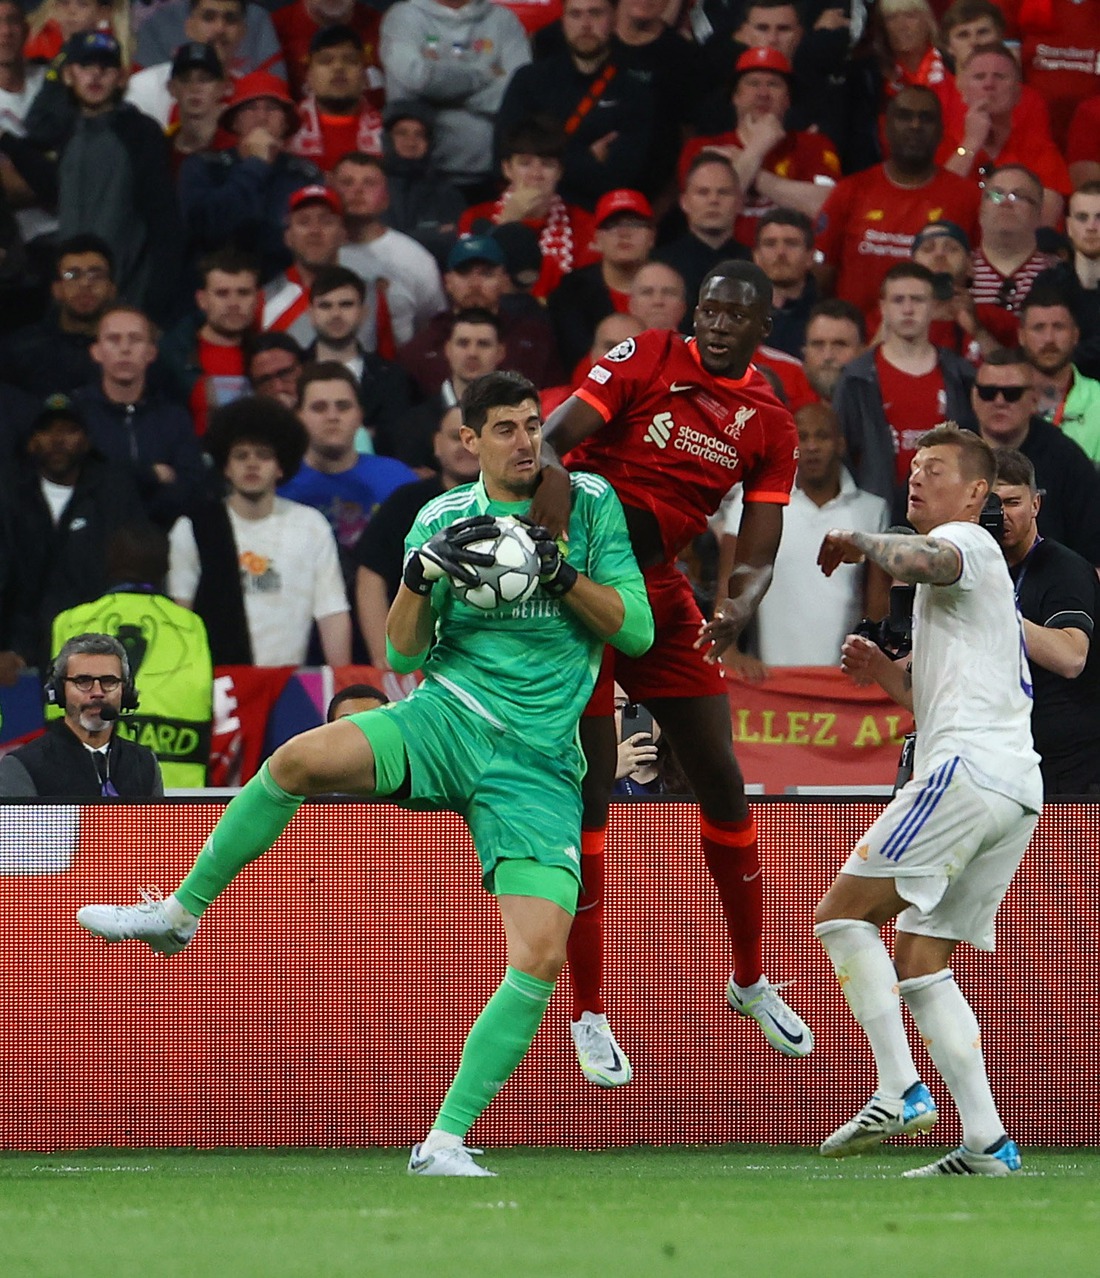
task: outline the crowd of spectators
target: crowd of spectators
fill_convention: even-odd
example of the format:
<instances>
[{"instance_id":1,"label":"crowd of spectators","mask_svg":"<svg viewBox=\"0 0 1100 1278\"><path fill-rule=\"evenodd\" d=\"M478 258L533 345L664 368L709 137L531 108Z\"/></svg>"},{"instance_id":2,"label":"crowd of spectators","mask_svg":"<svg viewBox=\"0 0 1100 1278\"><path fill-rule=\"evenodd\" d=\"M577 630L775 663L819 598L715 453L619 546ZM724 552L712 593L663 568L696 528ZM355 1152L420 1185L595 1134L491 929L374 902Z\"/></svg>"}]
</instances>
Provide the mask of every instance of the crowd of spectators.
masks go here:
<instances>
[{"instance_id":1,"label":"crowd of spectators","mask_svg":"<svg viewBox=\"0 0 1100 1278\"><path fill-rule=\"evenodd\" d=\"M47 660L53 617L99 597L108 584L107 540L124 525L155 524L169 539L168 575L153 586L207 618L213 662L385 661L382 620L396 583L403 531L420 502L473 476L457 436L456 404L469 381L500 366L531 377L551 411L611 347L648 327L691 330L694 297L706 272L726 258L754 259L774 284L773 332L757 363L798 418L809 460L798 479L806 528L835 502L860 508L874 527L898 516L914 439L947 416L1030 458L1044 493L1038 528L1100 564L1100 0L842 0L403 0L372 6L360 0L162 0L152 3L0 0L0 678ZM855 572L828 582L838 623L883 595ZM793 560L764 621L764 647L782 651L779 602L804 596ZM737 529L728 509L714 529L727 557Z\"/></svg>"}]
</instances>

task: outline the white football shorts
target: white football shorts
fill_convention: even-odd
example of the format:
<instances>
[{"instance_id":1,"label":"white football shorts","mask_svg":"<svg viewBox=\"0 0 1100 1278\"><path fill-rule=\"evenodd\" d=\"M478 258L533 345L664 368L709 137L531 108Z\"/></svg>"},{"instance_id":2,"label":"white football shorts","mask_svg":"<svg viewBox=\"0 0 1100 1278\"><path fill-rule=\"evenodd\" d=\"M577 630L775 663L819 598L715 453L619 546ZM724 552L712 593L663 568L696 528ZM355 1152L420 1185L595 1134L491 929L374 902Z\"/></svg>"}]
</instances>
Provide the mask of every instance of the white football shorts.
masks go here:
<instances>
[{"instance_id":1,"label":"white football shorts","mask_svg":"<svg viewBox=\"0 0 1100 1278\"><path fill-rule=\"evenodd\" d=\"M867 832L841 869L854 877L893 878L898 894L911 904L897 918L898 931L968 942L980 950L995 949L995 915L1030 841L1039 817L1012 799L976 785L961 758L946 761L929 775L909 780Z\"/></svg>"}]
</instances>

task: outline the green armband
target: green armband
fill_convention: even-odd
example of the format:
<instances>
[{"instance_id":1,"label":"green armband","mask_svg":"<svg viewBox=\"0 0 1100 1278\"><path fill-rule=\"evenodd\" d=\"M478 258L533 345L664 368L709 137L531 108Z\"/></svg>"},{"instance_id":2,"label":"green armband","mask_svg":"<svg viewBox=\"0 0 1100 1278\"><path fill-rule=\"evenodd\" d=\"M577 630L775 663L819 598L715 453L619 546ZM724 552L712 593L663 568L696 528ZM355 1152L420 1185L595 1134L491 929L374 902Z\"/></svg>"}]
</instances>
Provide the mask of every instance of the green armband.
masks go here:
<instances>
[{"instance_id":1,"label":"green armband","mask_svg":"<svg viewBox=\"0 0 1100 1278\"><path fill-rule=\"evenodd\" d=\"M421 668L430 649L430 644L418 653L410 656L400 652L392 644L387 635L386 646L387 659L391 668L398 674L405 674L413 672Z\"/></svg>"}]
</instances>

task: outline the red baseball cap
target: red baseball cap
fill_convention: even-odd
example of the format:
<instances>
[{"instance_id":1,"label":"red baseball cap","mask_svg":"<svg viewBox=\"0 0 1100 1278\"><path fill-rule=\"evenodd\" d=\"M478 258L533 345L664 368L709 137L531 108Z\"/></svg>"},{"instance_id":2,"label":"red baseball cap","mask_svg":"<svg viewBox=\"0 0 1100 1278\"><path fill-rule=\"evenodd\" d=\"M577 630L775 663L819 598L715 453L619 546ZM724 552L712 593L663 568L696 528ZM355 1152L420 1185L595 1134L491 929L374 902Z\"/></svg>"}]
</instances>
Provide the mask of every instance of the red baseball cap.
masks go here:
<instances>
[{"instance_id":1,"label":"red baseball cap","mask_svg":"<svg viewBox=\"0 0 1100 1278\"><path fill-rule=\"evenodd\" d=\"M322 203L326 205L341 218L345 215L341 199L337 193L326 186L319 184L311 184L298 189L289 197L288 207L292 212L309 203Z\"/></svg>"},{"instance_id":2,"label":"red baseball cap","mask_svg":"<svg viewBox=\"0 0 1100 1278\"><path fill-rule=\"evenodd\" d=\"M605 193L599 200L595 209L594 219L597 228L612 217L625 213L634 214L651 222L655 220L652 208L645 195L636 190L623 188Z\"/></svg>"},{"instance_id":3,"label":"red baseball cap","mask_svg":"<svg viewBox=\"0 0 1100 1278\"><path fill-rule=\"evenodd\" d=\"M219 125L228 130L232 129L233 116L238 108L246 103L262 99L270 99L281 107L287 119L288 138L298 129L299 121L297 108L283 80L271 73L262 71L254 71L243 76L234 84L231 96L222 109L219 119Z\"/></svg>"},{"instance_id":4,"label":"red baseball cap","mask_svg":"<svg viewBox=\"0 0 1100 1278\"><path fill-rule=\"evenodd\" d=\"M788 60L778 49L762 46L749 48L741 54L736 63L734 69L736 76L751 71L765 71L791 78L793 74L792 67Z\"/></svg>"}]
</instances>

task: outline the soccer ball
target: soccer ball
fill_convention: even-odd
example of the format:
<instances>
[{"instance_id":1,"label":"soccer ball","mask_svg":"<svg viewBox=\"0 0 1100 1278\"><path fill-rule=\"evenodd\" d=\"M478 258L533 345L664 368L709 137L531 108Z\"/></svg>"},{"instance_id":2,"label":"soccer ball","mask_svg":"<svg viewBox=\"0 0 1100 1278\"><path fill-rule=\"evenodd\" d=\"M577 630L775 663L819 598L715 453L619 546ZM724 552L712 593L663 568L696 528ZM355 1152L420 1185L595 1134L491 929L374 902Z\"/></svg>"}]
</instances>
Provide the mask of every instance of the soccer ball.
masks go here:
<instances>
[{"instance_id":1,"label":"soccer ball","mask_svg":"<svg viewBox=\"0 0 1100 1278\"><path fill-rule=\"evenodd\" d=\"M491 566L474 568L479 581L469 587L455 579L452 583L455 593L468 604L485 611L521 603L531 596L539 584L539 559L534 542L524 527L512 516L498 517L496 533L470 544L467 549L492 555L494 562Z\"/></svg>"}]
</instances>

